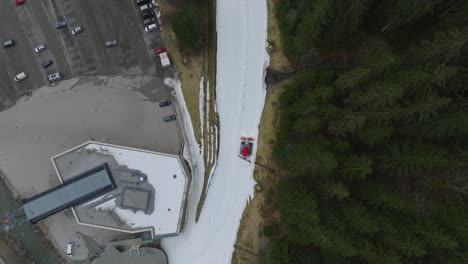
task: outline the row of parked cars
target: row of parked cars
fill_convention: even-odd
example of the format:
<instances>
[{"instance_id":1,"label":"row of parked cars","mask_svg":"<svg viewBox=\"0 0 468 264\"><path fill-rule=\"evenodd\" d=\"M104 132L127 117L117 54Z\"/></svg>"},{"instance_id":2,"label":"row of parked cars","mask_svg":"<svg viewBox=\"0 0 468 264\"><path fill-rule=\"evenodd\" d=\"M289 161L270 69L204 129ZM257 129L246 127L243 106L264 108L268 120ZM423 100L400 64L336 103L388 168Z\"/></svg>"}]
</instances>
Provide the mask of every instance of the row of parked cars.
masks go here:
<instances>
[{"instance_id":1,"label":"row of parked cars","mask_svg":"<svg viewBox=\"0 0 468 264\"><path fill-rule=\"evenodd\" d=\"M157 22L156 15L154 11L154 4L149 0L136 0L136 4L143 20L143 24L145 32L149 32L153 31L157 29Z\"/></svg>"}]
</instances>

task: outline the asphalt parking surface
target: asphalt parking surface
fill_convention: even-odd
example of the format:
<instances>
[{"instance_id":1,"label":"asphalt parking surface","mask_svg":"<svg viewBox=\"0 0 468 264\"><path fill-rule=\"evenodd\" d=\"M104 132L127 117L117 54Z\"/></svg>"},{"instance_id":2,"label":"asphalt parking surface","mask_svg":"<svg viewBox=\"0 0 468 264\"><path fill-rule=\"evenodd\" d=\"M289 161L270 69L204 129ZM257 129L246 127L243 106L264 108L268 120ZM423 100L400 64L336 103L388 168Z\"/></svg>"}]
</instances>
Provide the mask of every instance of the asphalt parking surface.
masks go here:
<instances>
[{"instance_id":1,"label":"asphalt parking surface","mask_svg":"<svg viewBox=\"0 0 468 264\"><path fill-rule=\"evenodd\" d=\"M0 1L0 40L12 39L16 42L15 46L0 49L0 105L6 101L15 102L19 95L43 86L47 84L47 74L61 72L66 79L78 76L101 75L109 76L114 75L151 76L159 75L161 68L153 50L157 47L160 39L158 30L148 33L144 33L142 20L132 0L52 0L36 1L30 0L19 6L15 6L14 0ZM28 78L19 82L14 82L13 77L20 72L27 72ZM105 41L114 39L118 41L118 45L109 49L104 46ZM82 26L85 31L75 36L71 35L71 30L77 26ZM41 44L45 44L47 49L39 53L34 53L34 47ZM49 59L53 61L53 65L44 70L41 63ZM67 26L56 30L56 21L67 21Z\"/></svg>"}]
</instances>

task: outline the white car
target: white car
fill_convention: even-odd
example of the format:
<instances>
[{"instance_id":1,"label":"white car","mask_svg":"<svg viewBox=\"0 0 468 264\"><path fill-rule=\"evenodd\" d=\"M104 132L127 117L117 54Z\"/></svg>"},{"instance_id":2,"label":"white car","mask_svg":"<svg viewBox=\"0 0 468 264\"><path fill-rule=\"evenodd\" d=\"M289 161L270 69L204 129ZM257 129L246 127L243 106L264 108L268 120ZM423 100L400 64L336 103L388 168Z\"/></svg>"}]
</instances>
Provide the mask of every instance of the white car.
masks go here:
<instances>
[{"instance_id":1,"label":"white car","mask_svg":"<svg viewBox=\"0 0 468 264\"><path fill-rule=\"evenodd\" d=\"M154 7L153 4L149 3L145 4L140 6L140 12L142 12L146 10L148 10Z\"/></svg>"},{"instance_id":2,"label":"white car","mask_svg":"<svg viewBox=\"0 0 468 264\"><path fill-rule=\"evenodd\" d=\"M48 81L52 82L57 81L63 78L63 76L61 74L61 73L56 72L58 73L49 74L47 77Z\"/></svg>"},{"instance_id":3,"label":"white car","mask_svg":"<svg viewBox=\"0 0 468 264\"><path fill-rule=\"evenodd\" d=\"M71 31L72 35L76 35L82 32L83 32L83 28L80 26L79 26L75 28Z\"/></svg>"},{"instance_id":4,"label":"white car","mask_svg":"<svg viewBox=\"0 0 468 264\"><path fill-rule=\"evenodd\" d=\"M71 257L72 255L73 257L74 251L74 244L73 242L69 242L67 245L66 252L67 256Z\"/></svg>"},{"instance_id":5,"label":"white car","mask_svg":"<svg viewBox=\"0 0 468 264\"><path fill-rule=\"evenodd\" d=\"M14 76L14 81L18 82L26 78L27 76L28 75L24 72L22 72Z\"/></svg>"},{"instance_id":6,"label":"white car","mask_svg":"<svg viewBox=\"0 0 468 264\"><path fill-rule=\"evenodd\" d=\"M144 29L146 32L150 32L157 29L157 25L153 23L154 24L151 24L145 27Z\"/></svg>"},{"instance_id":7,"label":"white car","mask_svg":"<svg viewBox=\"0 0 468 264\"><path fill-rule=\"evenodd\" d=\"M34 49L36 53L42 52L41 51L46 49L46 46L43 44L36 46Z\"/></svg>"}]
</instances>

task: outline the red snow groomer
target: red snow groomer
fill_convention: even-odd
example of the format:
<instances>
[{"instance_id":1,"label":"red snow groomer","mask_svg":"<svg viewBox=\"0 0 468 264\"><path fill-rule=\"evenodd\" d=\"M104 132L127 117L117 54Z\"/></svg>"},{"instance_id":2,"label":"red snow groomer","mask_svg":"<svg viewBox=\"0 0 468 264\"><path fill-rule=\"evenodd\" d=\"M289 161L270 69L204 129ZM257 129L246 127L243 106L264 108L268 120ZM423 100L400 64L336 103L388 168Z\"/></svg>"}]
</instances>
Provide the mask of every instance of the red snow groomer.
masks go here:
<instances>
[{"instance_id":1,"label":"red snow groomer","mask_svg":"<svg viewBox=\"0 0 468 264\"><path fill-rule=\"evenodd\" d=\"M241 137L240 140L241 140L240 145L240 150L239 157L249 162L250 162L250 157L252 154L254 137Z\"/></svg>"}]
</instances>

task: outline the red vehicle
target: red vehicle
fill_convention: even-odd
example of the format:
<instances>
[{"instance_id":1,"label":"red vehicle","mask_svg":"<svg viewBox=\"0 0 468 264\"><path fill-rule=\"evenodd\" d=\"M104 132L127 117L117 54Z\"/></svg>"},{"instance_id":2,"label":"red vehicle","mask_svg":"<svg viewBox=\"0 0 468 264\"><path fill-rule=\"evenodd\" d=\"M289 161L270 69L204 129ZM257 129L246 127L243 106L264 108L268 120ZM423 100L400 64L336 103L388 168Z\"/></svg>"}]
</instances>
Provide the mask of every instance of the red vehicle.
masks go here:
<instances>
[{"instance_id":1,"label":"red vehicle","mask_svg":"<svg viewBox=\"0 0 468 264\"><path fill-rule=\"evenodd\" d=\"M165 48L161 47L162 48L157 48L156 51L157 54L160 54L167 51Z\"/></svg>"},{"instance_id":2,"label":"red vehicle","mask_svg":"<svg viewBox=\"0 0 468 264\"><path fill-rule=\"evenodd\" d=\"M167 50L166 49L161 47L156 49L156 53L159 55L161 63L163 67L167 67L171 66L170 60L167 54Z\"/></svg>"},{"instance_id":3,"label":"red vehicle","mask_svg":"<svg viewBox=\"0 0 468 264\"><path fill-rule=\"evenodd\" d=\"M26 1L24 0L15 0L15 4L16 6L24 4Z\"/></svg>"},{"instance_id":4,"label":"red vehicle","mask_svg":"<svg viewBox=\"0 0 468 264\"><path fill-rule=\"evenodd\" d=\"M240 145L239 157L245 160L250 162L250 157L252 154L254 137L241 137L240 140L241 140Z\"/></svg>"}]
</instances>

